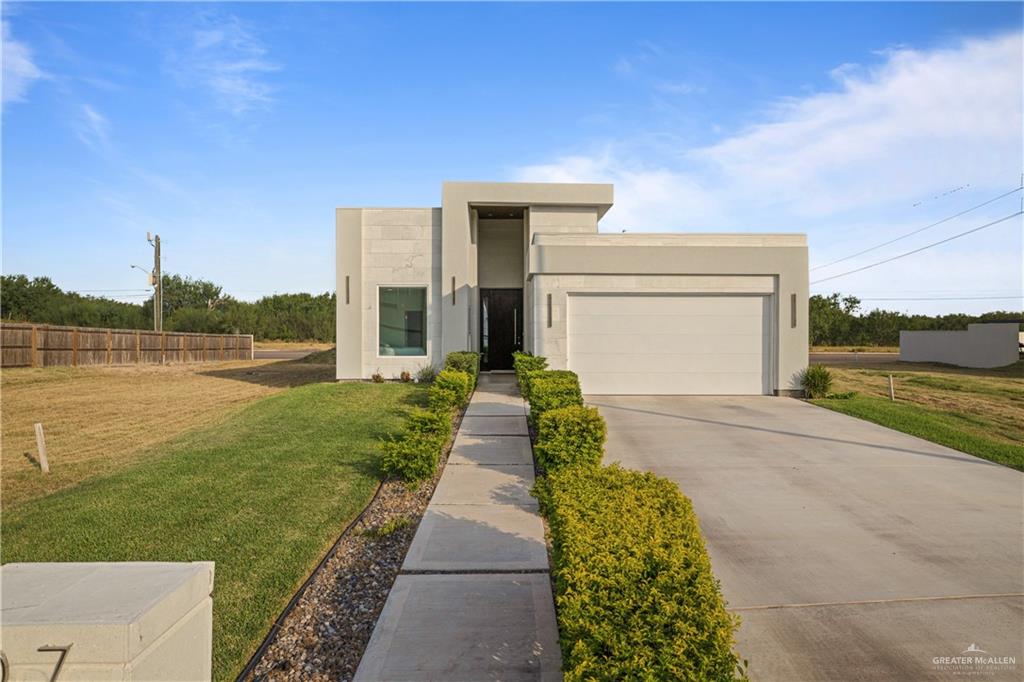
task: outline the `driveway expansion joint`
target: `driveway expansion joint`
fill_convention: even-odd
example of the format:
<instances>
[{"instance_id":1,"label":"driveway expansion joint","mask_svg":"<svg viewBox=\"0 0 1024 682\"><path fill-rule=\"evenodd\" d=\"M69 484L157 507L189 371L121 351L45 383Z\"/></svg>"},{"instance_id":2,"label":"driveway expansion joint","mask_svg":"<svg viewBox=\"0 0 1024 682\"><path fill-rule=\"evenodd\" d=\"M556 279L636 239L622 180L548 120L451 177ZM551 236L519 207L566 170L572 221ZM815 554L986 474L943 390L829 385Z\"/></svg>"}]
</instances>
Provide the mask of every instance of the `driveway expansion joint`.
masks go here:
<instances>
[{"instance_id":1,"label":"driveway expansion joint","mask_svg":"<svg viewBox=\"0 0 1024 682\"><path fill-rule=\"evenodd\" d=\"M1024 597L1024 592L1011 592L1007 593L996 593L916 597L874 599L843 601L797 603L729 607L727 611L736 612L781 609L813 608L901 603L960 600L1009 598Z\"/></svg>"}]
</instances>

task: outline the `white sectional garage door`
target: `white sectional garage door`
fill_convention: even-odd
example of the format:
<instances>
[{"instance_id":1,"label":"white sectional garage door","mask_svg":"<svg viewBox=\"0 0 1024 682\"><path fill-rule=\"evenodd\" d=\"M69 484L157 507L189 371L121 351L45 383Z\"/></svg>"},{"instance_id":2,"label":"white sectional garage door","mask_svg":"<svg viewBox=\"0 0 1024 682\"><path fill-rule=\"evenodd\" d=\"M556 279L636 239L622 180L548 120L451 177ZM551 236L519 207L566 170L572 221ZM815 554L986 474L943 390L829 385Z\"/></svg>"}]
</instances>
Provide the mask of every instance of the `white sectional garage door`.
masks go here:
<instances>
[{"instance_id":1,"label":"white sectional garage door","mask_svg":"<svg viewBox=\"0 0 1024 682\"><path fill-rule=\"evenodd\" d=\"M770 297L757 295L626 294L577 294L568 296L568 367L579 374L583 391L588 394L762 394L768 392L769 315L765 311Z\"/></svg>"}]
</instances>

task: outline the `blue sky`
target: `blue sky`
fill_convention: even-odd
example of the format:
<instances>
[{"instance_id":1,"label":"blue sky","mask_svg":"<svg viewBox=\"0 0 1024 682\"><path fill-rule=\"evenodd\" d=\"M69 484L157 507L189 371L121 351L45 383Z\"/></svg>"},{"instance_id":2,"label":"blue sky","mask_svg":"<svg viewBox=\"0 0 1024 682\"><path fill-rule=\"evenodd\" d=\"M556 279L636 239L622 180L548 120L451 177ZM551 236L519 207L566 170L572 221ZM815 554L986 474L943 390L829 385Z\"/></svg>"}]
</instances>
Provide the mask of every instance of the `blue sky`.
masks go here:
<instances>
[{"instance_id":1,"label":"blue sky","mask_svg":"<svg viewBox=\"0 0 1024 682\"><path fill-rule=\"evenodd\" d=\"M602 223L607 231L801 231L809 234L812 265L827 263L958 212L1020 185L1022 169L1022 5L1016 3L722 4L93 4L3 4L3 272L50 276L64 288L141 297L145 279L128 265L152 262L145 231L161 233L165 270L211 279L242 299L276 292L333 290L333 208L348 205L437 206L442 180L614 181L617 203ZM811 290L856 293L870 306L928 312L1021 308L1022 221L1021 217L881 267L814 285ZM814 281L931 243L1020 210L1020 193L858 258L811 272ZM956 297L977 301L881 300Z\"/></svg>"}]
</instances>

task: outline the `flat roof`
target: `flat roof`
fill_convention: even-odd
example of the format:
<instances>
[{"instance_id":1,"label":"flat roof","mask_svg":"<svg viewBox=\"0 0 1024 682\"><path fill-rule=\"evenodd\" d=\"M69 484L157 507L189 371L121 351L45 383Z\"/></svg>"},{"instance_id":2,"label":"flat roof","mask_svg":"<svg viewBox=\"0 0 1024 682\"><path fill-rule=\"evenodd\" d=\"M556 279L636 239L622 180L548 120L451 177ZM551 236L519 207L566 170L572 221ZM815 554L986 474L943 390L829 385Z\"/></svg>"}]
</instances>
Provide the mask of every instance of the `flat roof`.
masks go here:
<instances>
[{"instance_id":1,"label":"flat roof","mask_svg":"<svg viewBox=\"0 0 1024 682\"><path fill-rule=\"evenodd\" d=\"M691 246L755 246L778 247L805 247L807 243L806 235L801 233L681 233L677 232L623 233L599 233L571 233L542 233L534 235L532 243L539 246Z\"/></svg>"}]
</instances>

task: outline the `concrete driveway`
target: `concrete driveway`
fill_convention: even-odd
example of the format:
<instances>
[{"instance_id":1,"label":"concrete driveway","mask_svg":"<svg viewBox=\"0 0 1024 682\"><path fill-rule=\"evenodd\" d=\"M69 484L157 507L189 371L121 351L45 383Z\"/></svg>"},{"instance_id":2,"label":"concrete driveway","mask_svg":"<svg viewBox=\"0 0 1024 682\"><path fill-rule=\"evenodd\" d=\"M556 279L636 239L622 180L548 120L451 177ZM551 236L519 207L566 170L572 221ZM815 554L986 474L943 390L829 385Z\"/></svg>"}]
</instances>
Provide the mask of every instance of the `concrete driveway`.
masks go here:
<instances>
[{"instance_id":1,"label":"concrete driveway","mask_svg":"<svg viewBox=\"0 0 1024 682\"><path fill-rule=\"evenodd\" d=\"M652 471L676 481L693 502L706 537L713 565L731 609L743 618L736 645L754 680L902 680L957 679L967 671L982 679L1023 679L1024 667L1024 479L1019 472L793 399L764 397L589 396L587 402L598 407L608 423L607 462ZM1014 664L958 665L942 658L1014 657ZM978 648L988 654L961 653Z\"/></svg>"}]
</instances>

